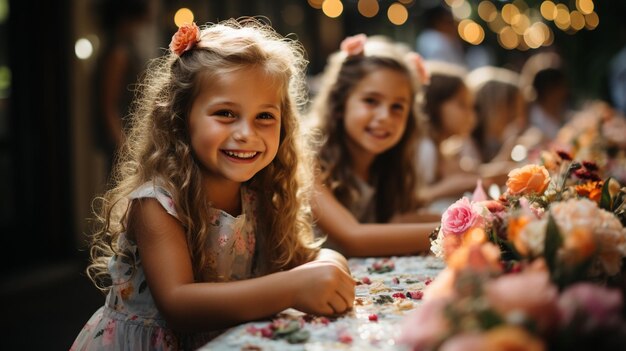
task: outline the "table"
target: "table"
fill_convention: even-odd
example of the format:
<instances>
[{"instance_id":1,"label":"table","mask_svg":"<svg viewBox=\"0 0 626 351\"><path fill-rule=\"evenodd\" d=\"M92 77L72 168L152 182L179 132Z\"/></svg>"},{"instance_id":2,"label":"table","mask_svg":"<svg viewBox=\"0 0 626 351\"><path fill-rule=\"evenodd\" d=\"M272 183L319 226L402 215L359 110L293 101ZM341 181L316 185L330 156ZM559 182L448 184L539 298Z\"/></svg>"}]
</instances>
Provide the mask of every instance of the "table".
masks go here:
<instances>
[{"instance_id":1,"label":"table","mask_svg":"<svg viewBox=\"0 0 626 351\"><path fill-rule=\"evenodd\" d=\"M308 339L302 343L289 343L285 338L273 339L262 336L264 330L269 330L270 321L251 322L231 328L204 346L199 350L294 350L406 350L402 345L397 345L395 341L399 334L402 321L405 314L420 304L422 291L445 266L443 261L433 256L405 256L385 258L354 258L349 260L351 272L357 282L354 307L352 311L335 319L309 316L292 309L287 310L276 316L277 323L295 323L299 328L298 332L309 333Z\"/></svg>"}]
</instances>

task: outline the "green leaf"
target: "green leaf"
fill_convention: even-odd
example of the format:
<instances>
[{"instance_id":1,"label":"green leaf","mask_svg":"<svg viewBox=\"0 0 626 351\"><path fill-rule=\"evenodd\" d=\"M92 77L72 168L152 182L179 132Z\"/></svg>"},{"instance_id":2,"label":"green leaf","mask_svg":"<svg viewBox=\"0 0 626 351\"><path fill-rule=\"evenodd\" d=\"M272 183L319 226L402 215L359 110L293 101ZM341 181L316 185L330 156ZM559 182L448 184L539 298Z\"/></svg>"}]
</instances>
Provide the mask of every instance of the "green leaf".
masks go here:
<instances>
[{"instance_id":1,"label":"green leaf","mask_svg":"<svg viewBox=\"0 0 626 351\"><path fill-rule=\"evenodd\" d=\"M544 253L547 265L552 273L556 272L557 258L557 252L562 244L563 240L561 236L557 225L552 214L549 214L544 245Z\"/></svg>"},{"instance_id":2,"label":"green leaf","mask_svg":"<svg viewBox=\"0 0 626 351\"><path fill-rule=\"evenodd\" d=\"M302 329L290 334L286 337L286 339L290 344L303 343L307 341L310 337L310 332L306 330Z\"/></svg>"},{"instance_id":3,"label":"green leaf","mask_svg":"<svg viewBox=\"0 0 626 351\"><path fill-rule=\"evenodd\" d=\"M489 309L478 312L478 317L483 330L487 330L497 326L505 322L503 320L494 310Z\"/></svg>"},{"instance_id":4,"label":"green leaf","mask_svg":"<svg viewBox=\"0 0 626 351\"><path fill-rule=\"evenodd\" d=\"M612 212L611 195L610 197L609 188L609 184L612 178L610 177L605 180L602 188L601 197L599 205L600 208L610 212Z\"/></svg>"},{"instance_id":5,"label":"green leaf","mask_svg":"<svg viewBox=\"0 0 626 351\"><path fill-rule=\"evenodd\" d=\"M284 336L290 334L299 330L300 329L300 325L298 321L294 320L293 320L291 321L290 321L285 325L275 330L275 336L278 337Z\"/></svg>"}]
</instances>

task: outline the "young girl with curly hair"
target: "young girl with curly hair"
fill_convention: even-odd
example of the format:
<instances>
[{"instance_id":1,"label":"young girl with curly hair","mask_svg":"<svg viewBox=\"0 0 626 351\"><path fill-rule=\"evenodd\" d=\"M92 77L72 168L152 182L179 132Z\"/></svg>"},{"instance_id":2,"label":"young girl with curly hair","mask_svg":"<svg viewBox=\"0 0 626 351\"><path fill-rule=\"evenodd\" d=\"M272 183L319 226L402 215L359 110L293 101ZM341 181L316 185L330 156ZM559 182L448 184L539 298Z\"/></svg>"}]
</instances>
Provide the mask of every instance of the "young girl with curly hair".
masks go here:
<instances>
[{"instance_id":1,"label":"young girl with curly hair","mask_svg":"<svg viewBox=\"0 0 626 351\"><path fill-rule=\"evenodd\" d=\"M419 55L384 38L367 38L364 34L344 39L342 50L332 55L322 78L322 86L313 103L309 116L319 123L319 132L323 138L318 155L320 172L312 204L316 225L342 253L352 256L385 256L423 252L429 249L428 235L438 223L391 223L398 215L416 210L416 175L414 171L415 147L418 130L418 103L421 87L420 77L427 78Z\"/></svg>"},{"instance_id":2,"label":"young girl with curly hair","mask_svg":"<svg viewBox=\"0 0 626 351\"><path fill-rule=\"evenodd\" d=\"M354 285L344 257L331 250L320 249L312 234L308 197L311 179L299 131L297 107L302 102L304 61L300 44L280 36L270 27L252 19L230 20L200 28L194 24L182 26L173 37L168 54L153 63L141 97L135 106L131 129L116 168L116 186L105 194L100 215L101 226L93 238L88 274L97 285L108 291L106 302L89 320L75 341L72 350L196 349L225 327L270 316L287 308L295 308L307 313L330 315L346 312L353 304Z\"/></svg>"}]
</instances>

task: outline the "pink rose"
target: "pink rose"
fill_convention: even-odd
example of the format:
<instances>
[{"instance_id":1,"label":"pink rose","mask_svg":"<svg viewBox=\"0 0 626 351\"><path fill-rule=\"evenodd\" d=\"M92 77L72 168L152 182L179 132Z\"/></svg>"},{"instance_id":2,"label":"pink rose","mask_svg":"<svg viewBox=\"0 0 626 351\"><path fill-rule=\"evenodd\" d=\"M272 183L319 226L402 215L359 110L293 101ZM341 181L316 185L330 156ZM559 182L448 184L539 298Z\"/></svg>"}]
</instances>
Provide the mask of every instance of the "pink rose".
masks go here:
<instances>
[{"instance_id":1,"label":"pink rose","mask_svg":"<svg viewBox=\"0 0 626 351\"><path fill-rule=\"evenodd\" d=\"M410 312L405 318L401 327L401 333L399 339L399 343L408 345L414 350L422 350L431 349L449 332L450 326L445 314L445 307L450 303L448 299L437 298L427 301L418 308Z\"/></svg>"},{"instance_id":2,"label":"pink rose","mask_svg":"<svg viewBox=\"0 0 626 351\"><path fill-rule=\"evenodd\" d=\"M414 68L418 75L419 80L422 85L426 85L430 83L430 74L426 68L422 56L415 52L411 52L407 54L406 59L410 65Z\"/></svg>"},{"instance_id":3,"label":"pink rose","mask_svg":"<svg viewBox=\"0 0 626 351\"><path fill-rule=\"evenodd\" d=\"M556 286L551 283L549 275L546 270L528 270L520 273L504 275L487 283L485 287L485 292L490 305L505 318L510 313L517 313L522 312L524 316L536 322L540 330L547 330L555 323L558 317L557 301L558 293Z\"/></svg>"},{"instance_id":4,"label":"pink rose","mask_svg":"<svg viewBox=\"0 0 626 351\"><path fill-rule=\"evenodd\" d=\"M363 53L365 44L367 40L367 36L364 34L358 34L354 36L347 37L341 42L340 46L340 50L344 52L349 56L354 56L359 55Z\"/></svg>"},{"instance_id":5,"label":"pink rose","mask_svg":"<svg viewBox=\"0 0 626 351\"><path fill-rule=\"evenodd\" d=\"M463 197L448 208L442 215L442 230L445 235L452 234L461 235L471 228L476 227L482 224L482 217L478 214L470 201L465 197Z\"/></svg>"},{"instance_id":6,"label":"pink rose","mask_svg":"<svg viewBox=\"0 0 626 351\"><path fill-rule=\"evenodd\" d=\"M172 52L179 56L188 50L194 47L200 39L200 28L194 23L186 24L180 27L176 33L172 37L169 47Z\"/></svg>"},{"instance_id":7,"label":"pink rose","mask_svg":"<svg viewBox=\"0 0 626 351\"><path fill-rule=\"evenodd\" d=\"M578 313L585 316L583 330L588 331L605 326L607 327L619 325L621 320L620 311L622 311L622 296L619 290L615 289L610 289L590 283L578 283L567 288L561 295L558 302L562 317L565 324L572 322Z\"/></svg>"}]
</instances>

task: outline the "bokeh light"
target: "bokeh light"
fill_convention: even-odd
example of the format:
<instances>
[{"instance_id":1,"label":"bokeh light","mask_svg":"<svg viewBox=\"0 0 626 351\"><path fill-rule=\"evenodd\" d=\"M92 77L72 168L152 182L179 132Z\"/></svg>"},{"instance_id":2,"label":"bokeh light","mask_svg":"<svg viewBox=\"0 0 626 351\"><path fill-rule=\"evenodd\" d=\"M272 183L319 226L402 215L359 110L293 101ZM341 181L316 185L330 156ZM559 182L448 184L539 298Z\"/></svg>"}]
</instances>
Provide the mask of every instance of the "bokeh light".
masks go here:
<instances>
[{"instance_id":1,"label":"bokeh light","mask_svg":"<svg viewBox=\"0 0 626 351\"><path fill-rule=\"evenodd\" d=\"M177 10L174 16L174 22L177 27L180 27L186 24L191 24L194 20L194 15L192 11L190 9L186 8L179 8L181 9Z\"/></svg>"},{"instance_id":2,"label":"bokeh light","mask_svg":"<svg viewBox=\"0 0 626 351\"><path fill-rule=\"evenodd\" d=\"M509 50L513 49L518 46L520 41L518 36L512 28L506 25L498 34L498 41L502 47Z\"/></svg>"},{"instance_id":3,"label":"bokeh light","mask_svg":"<svg viewBox=\"0 0 626 351\"><path fill-rule=\"evenodd\" d=\"M458 30L460 37L467 42L471 44L476 45L480 44L484 40L485 34L483 28L477 23L469 19L465 19L459 23Z\"/></svg>"},{"instance_id":4,"label":"bokeh light","mask_svg":"<svg viewBox=\"0 0 626 351\"><path fill-rule=\"evenodd\" d=\"M584 15L580 12L575 10L570 13L570 20L572 29L576 30L577 31L583 29L585 26L585 20Z\"/></svg>"},{"instance_id":5,"label":"bokeh light","mask_svg":"<svg viewBox=\"0 0 626 351\"><path fill-rule=\"evenodd\" d=\"M74 47L76 57L82 60L85 60L91 57L93 53L93 46L91 42L86 38L81 38L77 40L75 44L75 49Z\"/></svg>"},{"instance_id":6,"label":"bokeh light","mask_svg":"<svg viewBox=\"0 0 626 351\"><path fill-rule=\"evenodd\" d=\"M343 11L343 5L340 0L325 0L322 5L322 9L324 14L329 17L331 18L335 18L341 15Z\"/></svg>"},{"instance_id":7,"label":"bokeh light","mask_svg":"<svg viewBox=\"0 0 626 351\"><path fill-rule=\"evenodd\" d=\"M0 0L0 23L4 23L7 19L9 15L9 5L8 0Z\"/></svg>"},{"instance_id":8,"label":"bokeh light","mask_svg":"<svg viewBox=\"0 0 626 351\"><path fill-rule=\"evenodd\" d=\"M599 24L599 17L596 12L592 12L592 13L585 15L586 27L588 30L592 30L596 28Z\"/></svg>"},{"instance_id":9,"label":"bokeh light","mask_svg":"<svg viewBox=\"0 0 626 351\"><path fill-rule=\"evenodd\" d=\"M557 13L556 5L551 1L545 1L541 4L540 9L541 15L547 20L553 21L556 17Z\"/></svg>"},{"instance_id":10,"label":"bokeh light","mask_svg":"<svg viewBox=\"0 0 626 351\"><path fill-rule=\"evenodd\" d=\"M582 14L586 15L592 13L594 9L594 4L592 0L577 0L576 3L576 7Z\"/></svg>"},{"instance_id":11,"label":"bokeh light","mask_svg":"<svg viewBox=\"0 0 626 351\"><path fill-rule=\"evenodd\" d=\"M484 0L478 6L477 10L480 18L487 22L491 22L495 20L498 15L498 13L497 9L494 4L488 1Z\"/></svg>"},{"instance_id":12,"label":"bokeh light","mask_svg":"<svg viewBox=\"0 0 626 351\"><path fill-rule=\"evenodd\" d=\"M462 1L459 6L453 7L452 10L453 16L458 20L464 19L469 17L471 14L472 9L470 4L466 1Z\"/></svg>"},{"instance_id":13,"label":"bokeh light","mask_svg":"<svg viewBox=\"0 0 626 351\"><path fill-rule=\"evenodd\" d=\"M402 25L407 21L408 17L408 12L406 8L400 3L394 3L388 8L387 15L390 22L396 25Z\"/></svg>"},{"instance_id":14,"label":"bokeh light","mask_svg":"<svg viewBox=\"0 0 626 351\"><path fill-rule=\"evenodd\" d=\"M503 20L508 24L511 24L514 16L520 14L519 10L515 5L511 4L507 4L505 5L504 5L501 12Z\"/></svg>"},{"instance_id":15,"label":"bokeh light","mask_svg":"<svg viewBox=\"0 0 626 351\"><path fill-rule=\"evenodd\" d=\"M323 4L324 0L308 0L308 4L312 7L316 9L321 9Z\"/></svg>"},{"instance_id":16,"label":"bokeh light","mask_svg":"<svg viewBox=\"0 0 626 351\"><path fill-rule=\"evenodd\" d=\"M359 13L365 17L370 18L375 16L379 11L379 5L377 0L359 0L357 6Z\"/></svg>"}]
</instances>

